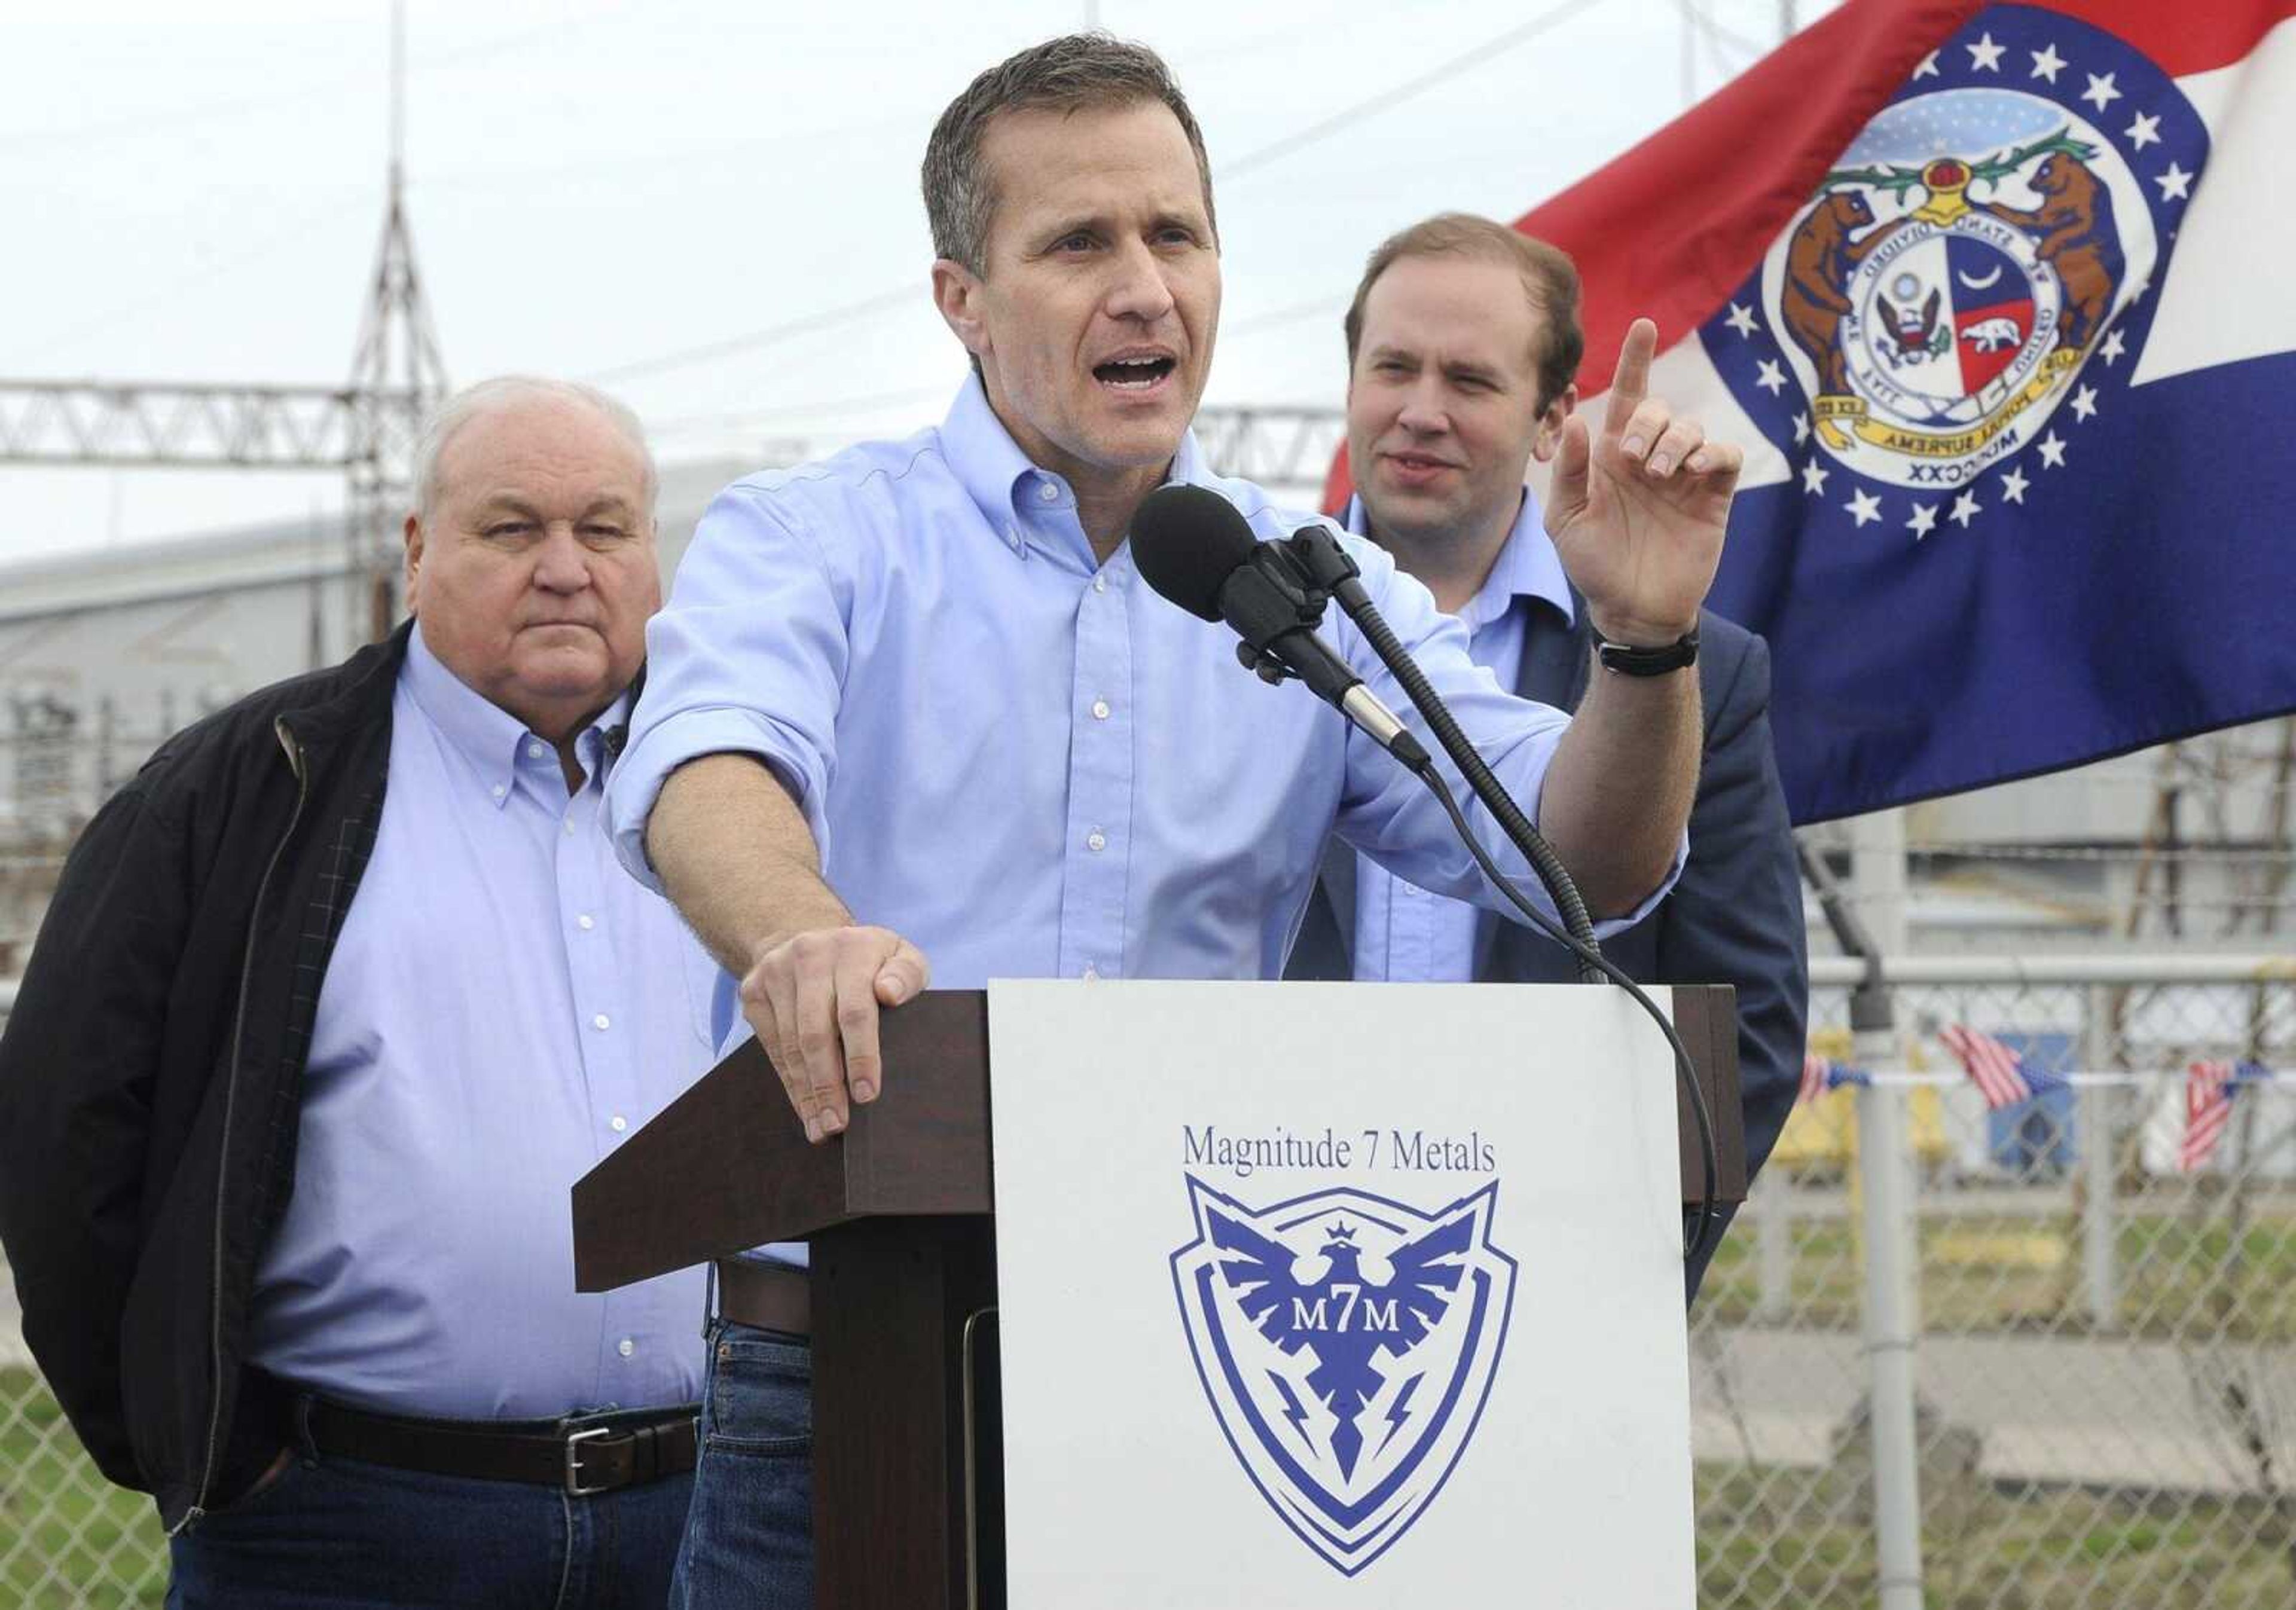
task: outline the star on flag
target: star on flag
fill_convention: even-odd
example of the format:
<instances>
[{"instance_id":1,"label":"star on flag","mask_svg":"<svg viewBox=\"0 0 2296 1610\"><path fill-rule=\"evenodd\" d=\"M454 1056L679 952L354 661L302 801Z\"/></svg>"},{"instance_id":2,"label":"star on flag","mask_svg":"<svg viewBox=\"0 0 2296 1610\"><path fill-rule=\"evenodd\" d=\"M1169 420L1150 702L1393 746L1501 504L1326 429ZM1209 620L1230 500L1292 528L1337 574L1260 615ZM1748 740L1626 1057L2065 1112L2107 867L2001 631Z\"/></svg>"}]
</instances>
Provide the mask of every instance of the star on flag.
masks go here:
<instances>
[{"instance_id":1,"label":"star on flag","mask_svg":"<svg viewBox=\"0 0 2296 1610\"><path fill-rule=\"evenodd\" d=\"M1804 466L1800 475L1807 492L1812 494L1822 494L1825 481L1831 473L1816 462L1813 461Z\"/></svg>"},{"instance_id":2,"label":"star on flag","mask_svg":"<svg viewBox=\"0 0 2296 1610\"><path fill-rule=\"evenodd\" d=\"M1998 72L1998 63L2006 47L1993 41L1988 31L1983 35L1979 43L1964 46L1972 54L1972 71L1979 70Z\"/></svg>"},{"instance_id":3,"label":"star on flag","mask_svg":"<svg viewBox=\"0 0 2296 1610\"><path fill-rule=\"evenodd\" d=\"M2105 111L2112 101L2121 98L2122 93L2116 86L2116 73L2108 73L2104 75L2087 75L2088 86L2079 97L2082 101L2093 102L2100 113Z\"/></svg>"},{"instance_id":4,"label":"star on flag","mask_svg":"<svg viewBox=\"0 0 2296 1610\"><path fill-rule=\"evenodd\" d=\"M1927 54L1911 75L1916 79L1925 77L1940 77L1938 63L1939 52L1933 50Z\"/></svg>"},{"instance_id":5,"label":"star on flag","mask_svg":"<svg viewBox=\"0 0 2296 1610\"><path fill-rule=\"evenodd\" d=\"M2013 467L2004 477L2002 482L2003 495L2007 502L2021 505L2022 497L2030 484L2021 469Z\"/></svg>"},{"instance_id":6,"label":"star on flag","mask_svg":"<svg viewBox=\"0 0 2296 1610\"><path fill-rule=\"evenodd\" d=\"M1785 378L1777 364L1769 360L1764 360L1759 363L1756 384L1775 396L1781 393L1785 384Z\"/></svg>"},{"instance_id":7,"label":"star on flag","mask_svg":"<svg viewBox=\"0 0 2296 1610\"><path fill-rule=\"evenodd\" d=\"M2119 357L2125 354L2126 345L2123 332L2117 329L2109 332L2100 350L2100 356L2104 363L2110 365Z\"/></svg>"},{"instance_id":8,"label":"star on flag","mask_svg":"<svg viewBox=\"0 0 2296 1610\"><path fill-rule=\"evenodd\" d=\"M1912 504L1913 515L1906 527L1917 540L1934 532L1938 516L1937 505Z\"/></svg>"},{"instance_id":9,"label":"star on flag","mask_svg":"<svg viewBox=\"0 0 2296 1610\"><path fill-rule=\"evenodd\" d=\"M1850 502L1842 507L1850 514L1857 527L1879 521L1882 517L1880 500L1860 488L1853 493Z\"/></svg>"},{"instance_id":10,"label":"star on flag","mask_svg":"<svg viewBox=\"0 0 2296 1610\"><path fill-rule=\"evenodd\" d=\"M2037 445L2046 468L2062 467L2067 444L2052 430Z\"/></svg>"},{"instance_id":11,"label":"star on flag","mask_svg":"<svg viewBox=\"0 0 2296 1610\"><path fill-rule=\"evenodd\" d=\"M2188 200L2191 183L2196 176L2183 170L2178 163L2172 161L2169 169L2154 177L2154 181L2161 188L2163 201Z\"/></svg>"},{"instance_id":12,"label":"star on flag","mask_svg":"<svg viewBox=\"0 0 2296 1610\"><path fill-rule=\"evenodd\" d=\"M2097 392L2095 387L2082 387L2077 392L2070 405L2074 413L2085 422L2093 418L2097 411Z\"/></svg>"},{"instance_id":13,"label":"star on flag","mask_svg":"<svg viewBox=\"0 0 2296 1610\"><path fill-rule=\"evenodd\" d=\"M1751 307L1732 302L1726 322L1742 336L1751 337L1756 333L1757 324Z\"/></svg>"},{"instance_id":14,"label":"star on flag","mask_svg":"<svg viewBox=\"0 0 2296 1610\"><path fill-rule=\"evenodd\" d=\"M2033 64L2030 77L2047 79L2054 86L2058 73L2068 64L2065 60L2056 54L2053 42L2041 51L2030 53Z\"/></svg>"},{"instance_id":15,"label":"star on flag","mask_svg":"<svg viewBox=\"0 0 2296 1610\"><path fill-rule=\"evenodd\" d=\"M1981 510L1973 491L1964 491L1956 501L1948 517L1966 530Z\"/></svg>"},{"instance_id":16,"label":"star on flag","mask_svg":"<svg viewBox=\"0 0 2296 1610\"><path fill-rule=\"evenodd\" d=\"M2147 144L2160 143L2158 129L2161 119L2158 115L2138 114L2124 134L2136 150L2142 151Z\"/></svg>"}]
</instances>

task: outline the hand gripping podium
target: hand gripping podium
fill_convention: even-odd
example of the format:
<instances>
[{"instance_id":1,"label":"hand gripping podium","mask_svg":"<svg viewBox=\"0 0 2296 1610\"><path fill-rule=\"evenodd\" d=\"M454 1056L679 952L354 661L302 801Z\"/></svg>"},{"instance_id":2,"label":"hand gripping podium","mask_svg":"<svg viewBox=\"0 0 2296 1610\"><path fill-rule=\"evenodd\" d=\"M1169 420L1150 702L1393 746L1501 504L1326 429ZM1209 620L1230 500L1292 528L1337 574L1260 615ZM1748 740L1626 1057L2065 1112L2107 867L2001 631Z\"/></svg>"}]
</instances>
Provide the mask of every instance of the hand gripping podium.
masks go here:
<instances>
[{"instance_id":1,"label":"hand gripping podium","mask_svg":"<svg viewBox=\"0 0 2296 1610\"><path fill-rule=\"evenodd\" d=\"M988 992L935 991L883 1017L884 1091L839 1138L809 1146L759 1045L747 1042L573 1187L577 1287L600 1291L776 1240L810 1243L814 1345L814 1493L817 1603L847 1610L1003 1606L1006 1581ZM1691 1055L1713 1122L1717 1202L1742 1201L1745 1187L1733 995L1727 986L1675 986L1672 1018ZM1685 1098L1679 1116L1678 1166L1643 1187L1695 1204L1704 1169ZM1299 1000L1300 991L1344 991L1323 1000L1397 999L1402 986L1131 986L1259 991L1252 1001ZM1582 986L1433 986L1471 993L1595 994ZM1210 1157L1222 1139L1210 1124L1179 1130L1179 1142ZM1086 1194L1103 1189L1087 1150L1074 1185ZM1549 1292L1540 1302L1601 1301L1600 1293ZM1138 1522L1143 1549L1163 1529L1152 1516ZM1540 1181L1510 1178L1506 1189L1535 1197ZM1226 1211L1230 1197L1209 1189L1200 1193ZM1158 1271L1168 1312L1174 1278ZM1363 1568L1334 1555L1342 1576ZM1242 1183L1275 1189L1266 1174Z\"/></svg>"}]
</instances>

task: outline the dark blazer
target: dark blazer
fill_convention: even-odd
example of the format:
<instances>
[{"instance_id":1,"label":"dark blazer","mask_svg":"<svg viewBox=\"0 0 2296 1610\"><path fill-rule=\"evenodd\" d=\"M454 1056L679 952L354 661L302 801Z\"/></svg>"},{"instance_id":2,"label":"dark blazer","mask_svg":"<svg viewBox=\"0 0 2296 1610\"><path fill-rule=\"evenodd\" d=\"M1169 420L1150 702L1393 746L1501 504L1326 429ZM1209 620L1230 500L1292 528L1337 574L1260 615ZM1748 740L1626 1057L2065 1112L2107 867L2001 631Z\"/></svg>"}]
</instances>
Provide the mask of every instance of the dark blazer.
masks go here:
<instances>
[{"instance_id":1,"label":"dark blazer","mask_svg":"<svg viewBox=\"0 0 2296 1610\"><path fill-rule=\"evenodd\" d=\"M1799 871L1770 737L1768 653L1761 638L1710 613L1702 613L1700 661L1704 732L1702 770L1690 822L1688 860L1675 887L1650 918L1603 943L1604 952L1639 983L1729 983L1736 987L1745 1148L1750 1178L1774 1145L1798 1090L1807 1006L1808 964ZM1546 603L1532 601L1517 692L1542 702L1574 710L1586 691L1593 663L1588 611L1576 596L1572 625ZM1285 970L1290 978L1351 978L1357 861L1353 849L1334 840ZM1576 977L1569 954L1534 930L1481 912L1474 976L1477 981L1569 982ZM1693 1295L1719 1235L1685 1274Z\"/></svg>"}]
</instances>

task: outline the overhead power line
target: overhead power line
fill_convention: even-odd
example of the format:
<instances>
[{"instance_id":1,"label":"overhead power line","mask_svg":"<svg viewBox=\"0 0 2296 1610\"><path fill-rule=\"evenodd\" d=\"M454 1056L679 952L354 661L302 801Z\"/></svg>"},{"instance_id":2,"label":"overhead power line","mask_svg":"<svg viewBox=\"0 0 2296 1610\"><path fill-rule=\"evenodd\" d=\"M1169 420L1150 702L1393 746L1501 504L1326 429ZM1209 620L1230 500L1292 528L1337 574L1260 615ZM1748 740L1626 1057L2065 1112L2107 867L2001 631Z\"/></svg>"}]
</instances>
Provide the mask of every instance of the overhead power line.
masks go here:
<instances>
[{"instance_id":1,"label":"overhead power line","mask_svg":"<svg viewBox=\"0 0 2296 1610\"><path fill-rule=\"evenodd\" d=\"M1487 64L1497 56L1527 43L1598 4L1602 0L1567 0L1529 21L1505 31L1386 91L1331 114L1304 128L1219 167L1222 178L1234 178L1275 161L1340 130L1393 107L1462 72Z\"/></svg>"},{"instance_id":2,"label":"overhead power line","mask_svg":"<svg viewBox=\"0 0 2296 1610\"><path fill-rule=\"evenodd\" d=\"M1221 167L1220 177L1234 178L1275 161L1335 132L1399 103L1454 76L1528 43L1602 2L1598 0L1567 0L1529 21L1513 27L1381 94L1354 104ZM619 381L734 356L826 328L874 315L915 297L914 283L905 283L865 298L747 334L588 373L584 378L594 382ZM1229 331L1234 336L1311 315L1318 304L1301 304Z\"/></svg>"},{"instance_id":3,"label":"overhead power line","mask_svg":"<svg viewBox=\"0 0 2296 1610\"><path fill-rule=\"evenodd\" d=\"M582 377L592 382L617 381L714 360L761 347L817 331L866 318L916 299L919 289L912 281L859 300L742 335L647 359L593 372Z\"/></svg>"}]
</instances>

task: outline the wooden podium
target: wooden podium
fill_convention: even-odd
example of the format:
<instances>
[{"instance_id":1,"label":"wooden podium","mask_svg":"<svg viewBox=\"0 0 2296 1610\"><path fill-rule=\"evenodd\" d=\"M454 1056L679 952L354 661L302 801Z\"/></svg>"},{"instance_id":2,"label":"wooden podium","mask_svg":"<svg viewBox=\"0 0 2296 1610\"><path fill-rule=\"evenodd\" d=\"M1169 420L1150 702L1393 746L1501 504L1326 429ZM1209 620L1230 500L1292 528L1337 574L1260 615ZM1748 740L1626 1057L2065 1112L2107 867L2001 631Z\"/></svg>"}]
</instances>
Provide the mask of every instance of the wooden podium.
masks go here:
<instances>
[{"instance_id":1,"label":"wooden podium","mask_svg":"<svg viewBox=\"0 0 2296 1610\"><path fill-rule=\"evenodd\" d=\"M994 1314L996 1298L987 995L981 991L931 992L883 1017L884 1093L855 1111L849 1132L817 1147L808 1144L759 1045L748 1041L572 1189L577 1288L598 1292L776 1240L810 1243L814 1324L814 1492L817 1602L847 1610L922 1610L1004 1603ZM1714 1126L1718 1202L1742 1202L1746 1188L1733 993L1726 985L1673 987L1674 1022L1693 1059ZM1682 1197L1694 1205L1702 1187L1702 1165L1685 1097L1680 1116Z\"/></svg>"}]
</instances>

